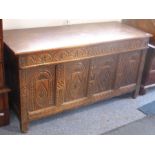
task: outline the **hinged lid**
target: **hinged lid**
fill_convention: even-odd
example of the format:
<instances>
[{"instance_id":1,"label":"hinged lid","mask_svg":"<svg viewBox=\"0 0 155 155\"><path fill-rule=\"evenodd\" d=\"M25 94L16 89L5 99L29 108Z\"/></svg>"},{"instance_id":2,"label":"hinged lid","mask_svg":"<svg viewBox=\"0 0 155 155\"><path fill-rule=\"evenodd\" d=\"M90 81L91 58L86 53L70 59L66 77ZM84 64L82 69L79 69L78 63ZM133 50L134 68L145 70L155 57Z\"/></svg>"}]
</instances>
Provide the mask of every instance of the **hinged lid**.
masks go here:
<instances>
[{"instance_id":1,"label":"hinged lid","mask_svg":"<svg viewBox=\"0 0 155 155\"><path fill-rule=\"evenodd\" d=\"M126 25L119 22L106 22L104 23L98 23L80 24L74 25L60 26L54 27L34 28L28 29L8 30L4 31L4 41L7 45L14 53L18 55L23 54L27 54L40 51L67 48L74 47L83 46L101 43L109 42L139 38L147 38L151 36L150 34L141 31Z\"/></svg>"}]
</instances>

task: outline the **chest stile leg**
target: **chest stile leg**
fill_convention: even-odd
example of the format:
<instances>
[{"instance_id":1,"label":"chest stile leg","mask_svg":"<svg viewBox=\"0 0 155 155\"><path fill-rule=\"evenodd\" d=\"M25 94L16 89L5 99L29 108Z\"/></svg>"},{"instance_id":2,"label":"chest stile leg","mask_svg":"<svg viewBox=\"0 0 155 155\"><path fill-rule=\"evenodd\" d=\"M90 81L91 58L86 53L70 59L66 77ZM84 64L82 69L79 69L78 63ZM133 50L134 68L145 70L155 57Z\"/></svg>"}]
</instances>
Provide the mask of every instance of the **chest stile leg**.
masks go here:
<instances>
[{"instance_id":1,"label":"chest stile leg","mask_svg":"<svg viewBox=\"0 0 155 155\"><path fill-rule=\"evenodd\" d=\"M26 80L27 74L26 70L20 70L19 73L20 79L19 77L20 81L20 120L21 118L20 122L20 126L21 132L26 133L28 130L29 120L28 122L28 118L27 103L28 105L27 100L27 91Z\"/></svg>"},{"instance_id":2,"label":"chest stile leg","mask_svg":"<svg viewBox=\"0 0 155 155\"><path fill-rule=\"evenodd\" d=\"M139 69L137 77L138 77L137 80L137 84L136 89L133 94L133 98L136 98L138 96L140 89L141 82L143 70L144 69L145 59L147 51L146 49L141 52L141 56L140 60Z\"/></svg>"}]
</instances>

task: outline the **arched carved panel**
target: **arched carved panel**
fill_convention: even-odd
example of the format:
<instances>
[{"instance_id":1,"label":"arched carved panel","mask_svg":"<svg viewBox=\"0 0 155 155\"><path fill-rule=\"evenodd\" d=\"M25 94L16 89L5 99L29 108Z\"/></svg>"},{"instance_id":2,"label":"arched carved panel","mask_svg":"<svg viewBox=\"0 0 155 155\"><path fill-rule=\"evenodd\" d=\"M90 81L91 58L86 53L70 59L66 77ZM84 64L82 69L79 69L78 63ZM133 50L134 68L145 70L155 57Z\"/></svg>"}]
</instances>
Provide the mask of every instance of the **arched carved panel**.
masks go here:
<instances>
[{"instance_id":1,"label":"arched carved panel","mask_svg":"<svg viewBox=\"0 0 155 155\"><path fill-rule=\"evenodd\" d=\"M88 91L88 95L90 95L112 89L115 77L115 71L117 63L117 55L113 55L115 56L109 56L93 59L91 63L90 69L89 82Z\"/></svg>"},{"instance_id":2,"label":"arched carved panel","mask_svg":"<svg viewBox=\"0 0 155 155\"><path fill-rule=\"evenodd\" d=\"M50 102L50 97L51 91L50 82L49 77L50 79L50 74L47 72L42 72L38 74L35 79L35 93L36 95L35 100L35 104L40 107L43 107L45 104Z\"/></svg>"},{"instance_id":3,"label":"arched carved panel","mask_svg":"<svg viewBox=\"0 0 155 155\"><path fill-rule=\"evenodd\" d=\"M87 82L89 66L89 61L87 60L83 60L85 61L81 61L66 63L65 66L65 102L66 102L77 99L82 98L87 96Z\"/></svg>"},{"instance_id":4,"label":"arched carved panel","mask_svg":"<svg viewBox=\"0 0 155 155\"><path fill-rule=\"evenodd\" d=\"M27 85L26 89L28 94L28 107L29 111L34 111L43 108L47 107L52 106L55 104L54 101L55 92L54 88L55 76L55 66L45 66L47 67L34 68L27 70L29 76L27 78Z\"/></svg>"}]
</instances>

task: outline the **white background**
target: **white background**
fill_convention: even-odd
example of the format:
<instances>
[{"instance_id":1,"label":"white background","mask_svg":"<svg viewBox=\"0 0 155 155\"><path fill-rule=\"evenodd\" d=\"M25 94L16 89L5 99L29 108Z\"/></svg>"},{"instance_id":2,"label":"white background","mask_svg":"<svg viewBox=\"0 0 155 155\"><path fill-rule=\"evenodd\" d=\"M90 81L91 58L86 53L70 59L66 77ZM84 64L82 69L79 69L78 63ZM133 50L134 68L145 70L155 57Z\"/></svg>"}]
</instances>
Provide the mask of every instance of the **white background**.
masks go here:
<instances>
[{"instance_id":1,"label":"white background","mask_svg":"<svg viewBox=\"0 0 155 155\"><path fill-rule=\"evenodd\" d=\"M9 29L16 29L25 28L40 27L53 26L57 26L71 24L87 23L92 22L99 22L116 21L116 20L121 21L118 19L3 19L3 26L4 30Z\"/></svg>"}]
</instances>

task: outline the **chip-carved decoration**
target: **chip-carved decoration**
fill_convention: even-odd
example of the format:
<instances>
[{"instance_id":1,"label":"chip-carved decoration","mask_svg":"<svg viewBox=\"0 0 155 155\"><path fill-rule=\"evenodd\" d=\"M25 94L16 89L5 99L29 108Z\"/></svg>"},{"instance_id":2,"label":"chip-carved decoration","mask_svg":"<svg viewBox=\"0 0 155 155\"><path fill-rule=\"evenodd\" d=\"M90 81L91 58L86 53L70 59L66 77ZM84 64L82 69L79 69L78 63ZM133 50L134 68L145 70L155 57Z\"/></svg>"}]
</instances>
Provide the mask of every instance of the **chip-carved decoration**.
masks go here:
<instances>
[{"instance_id":1,"label":"chip-carved decoration","mask_svg":"<svg viewBox=\"0 0 155 155\"><path fill-rule=\"evenodd\" d=\"M64 89L65 85L64 76L64 64L60 64L56 66L56 105L58 106L62 104L63 104L64 100Z\"/></svg>"},{"instance_id":2,"label":"chip-carved decoration","mask_svg":"<svg viewBox=\"0 0 155 155\"><path fill-rule=\"evenodd\" d=\"M24 68L31 67L38 65L44 65L50 63L50 64L54 63L65 62L75 60L79 60L85 58L108 55L114 53L114 54L117 53L128 51L130 51L138 49L142 49L147 48L148 40L149 39L136 39L132 40L127 40L116 42L105 43L101 44L88 46L82 47L71 48L65 49L46 51L39 53L35 54L23 55L20 56L19 64L20 68Z\"/></svg>"},{"instance_id":3,"label":"chip-carved decoration","mask_svg":"<svg viewBox=\"0 0 155 155\"><path fill-rule=\"evenodd\" d=\"M47 103L45 102L50 102L50 96L49 94L51 93L51 89L49 85L49 80L50 74L47 72L41 72L41 74L40 72L38 76L37 74L35 85L35 90L36 96L35 101L36 99L35 103L39 105L38 106L42 107L44 103L45 104Z\"/></svg>"}]
</instances>

